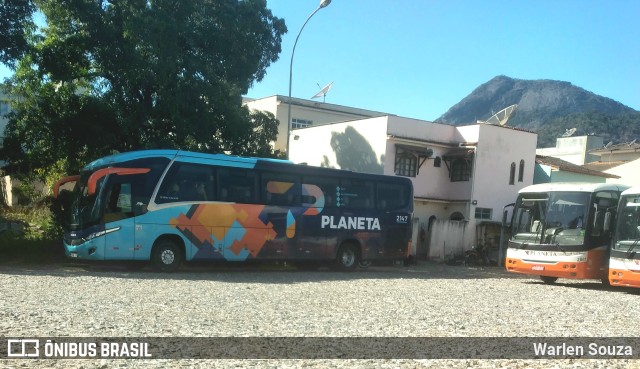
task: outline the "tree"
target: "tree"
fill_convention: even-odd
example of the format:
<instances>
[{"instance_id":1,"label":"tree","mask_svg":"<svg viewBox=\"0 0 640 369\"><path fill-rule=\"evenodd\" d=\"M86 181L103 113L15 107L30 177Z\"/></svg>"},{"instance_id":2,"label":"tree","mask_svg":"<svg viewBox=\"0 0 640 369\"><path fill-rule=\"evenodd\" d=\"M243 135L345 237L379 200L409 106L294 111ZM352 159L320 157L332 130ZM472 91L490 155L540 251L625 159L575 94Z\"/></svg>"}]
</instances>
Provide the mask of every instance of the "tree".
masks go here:
<instances>
[{"instance_id":1,"label":"tree","mask_svg":"<svg viewBox=\"0 0 640 369\"><path fill-rule=\"evenodd\" d=\"M39 10L45 15L47 26L41 30L41 36L32 38L30 51L21 59L10 87L13 96L17 96L5 135L5 144L0 156L9 162L12 169L22 171L44 167L67 157L70 172L94 158L113 152L150 148L175 148L217 153L270 156L276 155L265 138L277 135L276 118L252 114L243 106L241 96L254 82L262 80L268 66L279 57L282 36L286 31L285 21L273 16L262 0L125 0L119 1L93 0L35 0Z\"/></svg>"},{"instance_id":2,"label":"tree","mask_svg":"<svg viewBox=\"0 0 640 369\"><path fill-rule=\"evenodd\" d=\"M27 33L33 26L30 18L35 9L30 0L2 0L0 3L0 62L13 67L15 61L25 54L28 46L27 39Z\"/></svg>"}]
</instances>

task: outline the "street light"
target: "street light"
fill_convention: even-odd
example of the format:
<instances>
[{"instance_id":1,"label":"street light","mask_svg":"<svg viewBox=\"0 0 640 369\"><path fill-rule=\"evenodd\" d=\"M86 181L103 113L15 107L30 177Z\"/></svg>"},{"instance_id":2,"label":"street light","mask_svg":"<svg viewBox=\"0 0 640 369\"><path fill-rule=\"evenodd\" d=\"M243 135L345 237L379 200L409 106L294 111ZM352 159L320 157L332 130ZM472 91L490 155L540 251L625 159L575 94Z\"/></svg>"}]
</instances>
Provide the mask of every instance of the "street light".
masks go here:
<instances>
[{"instance_id":1,"label":"street light","mask_svg":"<svg viewBox=\"0 0 640 369\"><path fill-rule=\"evenodd\" d=\"M287 122L288 126L287 133L287 148L286 146L287 158L291 157L290 156L290 136L292 131L291 114L292 85L292 69L295 50L298 40L304 28L310 19L321 9L327 6L331 3L331 0L321 0L319 5L309 16L304 23L297 35L293 48L291 56L290 65L289 85L288 96L288 111Z\"/></svg>"}]
</instances>

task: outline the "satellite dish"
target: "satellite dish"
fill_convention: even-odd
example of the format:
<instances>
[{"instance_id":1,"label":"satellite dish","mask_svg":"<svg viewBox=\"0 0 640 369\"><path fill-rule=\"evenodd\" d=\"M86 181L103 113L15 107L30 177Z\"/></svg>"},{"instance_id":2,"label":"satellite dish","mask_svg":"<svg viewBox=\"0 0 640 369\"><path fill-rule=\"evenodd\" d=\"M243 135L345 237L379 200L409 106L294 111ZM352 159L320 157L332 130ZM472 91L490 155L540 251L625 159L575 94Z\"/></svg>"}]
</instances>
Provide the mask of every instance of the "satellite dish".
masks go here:
<instances>
[{"instance_id":1,"label":"satellite dish","mask_svg":"<svg viewBox=\"0 0 640 369\"><path fill-rule=\"evenodd\" d=\"M322 89L311 98L313 99L323 97L323 102L325 102L325 99L326 95L331 88L332 88L333 82L332 82L321 88Z\"/></svg>"},{"instance_id":2,"label":"satellite dish","mask_svg":"<svg viewBox=\"0 0 640 369\"><path fill-rule=\"evenodd\" d=\"M499 124L500 126L504 126L510 117L515 111L517 107L517 104L514 104L503 109L493 115L483 123L492 124Z\"/></svg>"},{"instance_id":3,"label":"satellite dish","mask_svg":"<svg viewBox=\"0 0 640 369\"><path fill-rule=\"evenodd\" d=\"M607 143L604 147L606 149L610 148L613 144L613 142L611 141Z\"/></svg>"},{"instance_id":4,"label":"satellite dish","mask_svg":"<svg viewBox=\"0 0 640 369\"><path fill-rule=\"evenodd\" d=\"M565 133L561 136L564 137L569 137L573 135L577 130L577 128L570 128L572 129L567 129Z\"/></svg>"},{"instance_id":5,"label":"satellite dish","mask_svg":"<svg viewBox=\"0 0 640 369\"><path fill-rule=\"evenodd\" d=\"M628 143L628 146L630 146L634 145L637 141L637 139L636 139L632 140L632 141Z\"/></svg>"}]
</instances>

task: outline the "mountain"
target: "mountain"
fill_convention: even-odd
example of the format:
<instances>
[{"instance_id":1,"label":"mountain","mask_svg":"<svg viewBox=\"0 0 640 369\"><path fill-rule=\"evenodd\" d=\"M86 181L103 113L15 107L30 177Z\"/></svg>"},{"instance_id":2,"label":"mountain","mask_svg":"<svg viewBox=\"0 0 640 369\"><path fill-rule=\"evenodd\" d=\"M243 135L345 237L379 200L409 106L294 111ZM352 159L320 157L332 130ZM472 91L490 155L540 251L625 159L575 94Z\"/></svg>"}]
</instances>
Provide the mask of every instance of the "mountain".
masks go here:
<instances>
[{"instance_id":1,"label":"mountain","mask_svg":"<svg viewBox=\"0 0 640 369\"><path fill-rule=\"evenodd\" d=\"M626 124L616 122L619 118L635 126L628 128L636 132L636 126L640 126L640 112L611 99L595 94L568 82L549 80L526 80L516 79L505 76L498 76L476 88L473 92L451 108L436 121L442 123L457 125L471 124L479 120L486 120L501 109L513 104L519 104L516 113L508 120L508 125L538 132L538 147L555 146L555 138L567 129L578 128L576 135L595 134L604 136L606 140L618 141L623 138L620 125ZM624 137L628 136L630 132L626 132ZM612 130L615 125L617 131Z\"/></svg>"}]
</instances>

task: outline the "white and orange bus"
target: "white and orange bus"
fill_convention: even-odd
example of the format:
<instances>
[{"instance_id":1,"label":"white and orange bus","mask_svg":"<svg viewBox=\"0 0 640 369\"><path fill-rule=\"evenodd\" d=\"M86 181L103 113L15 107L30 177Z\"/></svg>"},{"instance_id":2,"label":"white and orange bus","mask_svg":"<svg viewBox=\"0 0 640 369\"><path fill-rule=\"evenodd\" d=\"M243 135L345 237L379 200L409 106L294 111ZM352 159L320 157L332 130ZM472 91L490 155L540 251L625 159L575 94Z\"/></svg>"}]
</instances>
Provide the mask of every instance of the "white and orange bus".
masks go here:
<instances>
[{"instance_id":1,"label":"white and orange bus","mask_svg":"<svg viewBox=\"0 0 640 369\"><path fill-rule=\"evenodd\" d=\"M609 263L609 281L611 285L640 288L640 187L634 187L623 191L619 205L617 221L614 239L612 246Z\"/></svg>"},{"instance_id":2,"label":"white and orange bus","mask_svg":"<svg viewBox=\"0 0 640 369\"><path fill-rule=\"evenodd\" d=\"M510 272L540 276L542 281L549 284L556 282L558 278L585 279L598 279L608 284L608 266L610 246L613 234L614 219L621 194L628 186L612 184L574 183L548 183L529 186L519 191L511 222L511 235L508 242L505 268Z\"/></svg>"}]
</instances>

